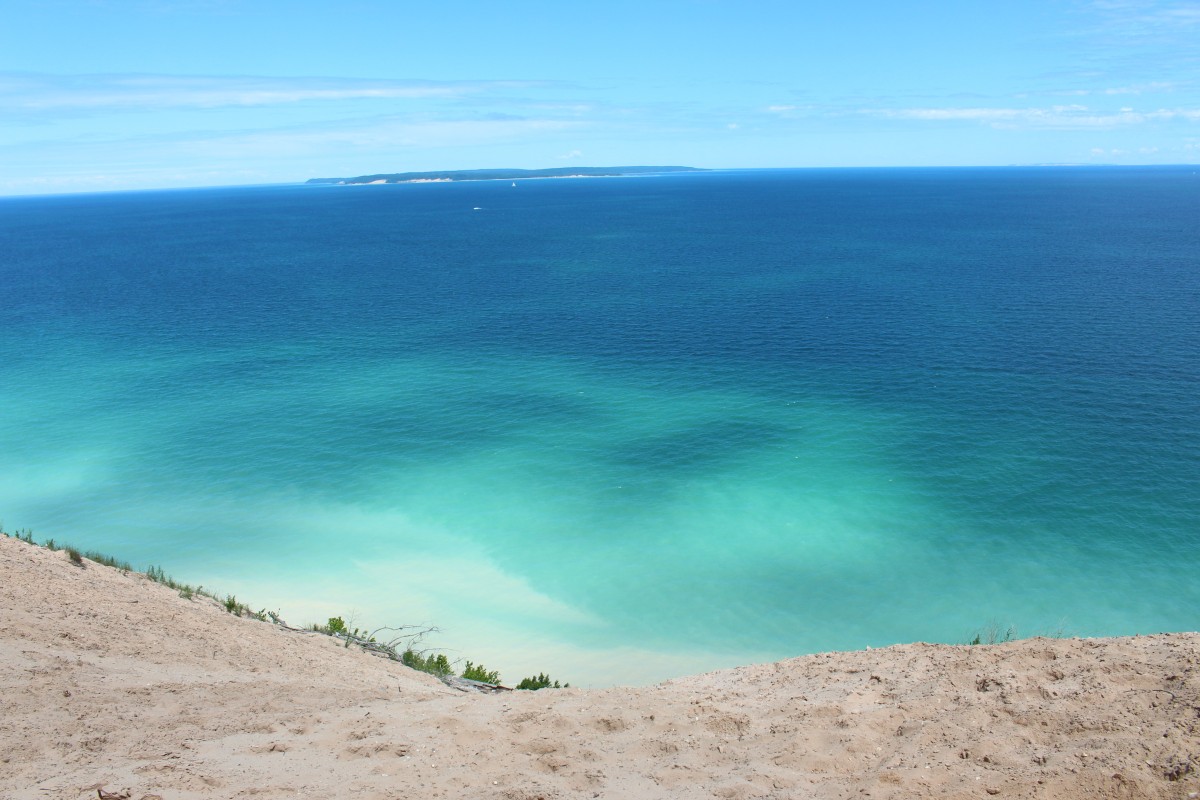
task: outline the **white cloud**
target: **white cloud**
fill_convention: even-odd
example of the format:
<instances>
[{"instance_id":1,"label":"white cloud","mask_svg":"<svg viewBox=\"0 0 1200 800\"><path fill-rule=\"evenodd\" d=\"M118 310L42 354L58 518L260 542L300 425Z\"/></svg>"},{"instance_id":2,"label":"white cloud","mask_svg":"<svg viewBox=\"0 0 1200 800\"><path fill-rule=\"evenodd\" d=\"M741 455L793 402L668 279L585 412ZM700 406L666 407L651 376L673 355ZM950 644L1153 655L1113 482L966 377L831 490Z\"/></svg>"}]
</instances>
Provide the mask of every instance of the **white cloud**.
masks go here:
<instances>
[{"instance_id":1,"label":"white cloud","mask_svg":"<svg viewBox=\"0 0 1200 800\"><path fill-rule=\"evenodd\" d=\"M153 166L137 169L118 167L106 172L69 171L63 174L55 174L0 177L0 194L30 194L109 191L155 188L243 184L267 182L268 178L263 172L250 169L228 169L216 170L187 167L170 167Z\"/></svg>"},{"instance_id":2,"label":"white cloud","mask_svg":"<svg viewBox=\"0 0 1200 800\"><path fill-rule=\"evenodd\" d=\"M1200 120L1200 110L1188 109L1160 109L1148 112L1139 112L1131 107L1123 107L1114 112L1096 111L1085 105L1074 104L1045 107L1009 108L918 108L896 109L865 109L860 113L888 118L927 121L961 121L985 123L996 127L1093 128L1115 127L1174 120L1193 121Z\"/></svg>"},{"instance_id":3,"label":"white cloud","mask_svg":"<svg viewBox=\"0 0 1200 800\"><path fill-rule=\"evenodd\" d=\"M516 142L546 141L550 147L562 131L577 132L586 128L585 122L547 119L465 119L451 120L382 118L346 124L323 123L318 126L218 132L191 131L178 134L64 141L22 146L24 174L13 170L0 177L0 195L13 194L294 181L316 176L367 173L415 154L428 159L434 153L461 147L491 148Z\"/></svg>"},{"instance_id":4,"label":"white cloud","mask_svg":"<svg viewBox=\"0 0 1200 800\"><path fill-rule=\"evenodd\" d=\"M371 124L321 129L281 130L224 135L174 143L176 149L211 158L229 158L297 156L311 157L338 148L385 152L397 152L406 148L437 148L494 143L528 138L582 127L585 123L547 119L406 120L390 119Z\"/></svg>"},{"instance_id":5,"label":"white cloud","mask_svg":"<svg viewBox=\"0 0 1200 800\"><path fill-rule=\"evenodd\" d=\"M566 114L574 116L582 116L596 110L594 105L583 103L536 103L529 106L531 110L543 111L556 114Z\"/></svg>"},{"instance_id":6,"label":"white cloud","mask_svg":"<svg viewBox=\"0 0 1200 800\"><path fill-rule=\"evenodd\" d=\"M1137 95L1175 92L1179 87L1178 83L1167 81L1152 81L1145 83L1110 87L1102 89L1068 89L1049 92L1053 95L1081 96L1094 95L1116 96L1123 95Z\"/></svg>"},{"instance_id":7,"label":"white cloud","mask_svg":"<svg viewBox=\"0 0 1200 800\"><path fill-rule=\"evenodd\" d=\"M502 81L404 81L313 78L224 77L136 75L83 75L65 76L8 74L0 76L0 107L20 112L142 110L176 108L199 108L244 107L366 99L413 99L454 98L500 88L512 88L530 84Z\"/></svg>"},{"instance_id":8,"label":"white cloud","mask_svg":"<svg viewBox=\"0 0 1200 800\"><path fill-rule=\"evenodd\" d=\"M1157 0L1095 0L1092 5L1101 15L1108 29L1127 36L1140 37L1168 31L1185 32L1200 25L1200 2L1161 2Z\"/></svg>"}]
</instances>

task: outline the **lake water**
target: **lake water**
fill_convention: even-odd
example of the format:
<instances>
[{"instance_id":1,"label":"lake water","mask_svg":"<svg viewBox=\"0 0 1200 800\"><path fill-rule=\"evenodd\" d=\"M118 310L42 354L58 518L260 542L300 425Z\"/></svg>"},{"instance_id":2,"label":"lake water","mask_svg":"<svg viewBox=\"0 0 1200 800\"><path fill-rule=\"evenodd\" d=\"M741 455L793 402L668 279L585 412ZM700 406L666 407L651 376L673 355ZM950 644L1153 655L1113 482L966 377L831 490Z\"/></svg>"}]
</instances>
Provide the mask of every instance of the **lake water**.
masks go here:
<instances>
[{"instance_id":1,"label":"lake water","mask_svg":"<svg viewBox=\"0 0 1200 800\"><path fill-rule=\"evenodd\" d=\"M0 518L7 527L109 553L306 623L341 615L364 627L423 622L443 629L430 643L496 669L510 682L541 670L579 686L649 681L738 663L917 640L963 642L991 623L1023 634L1111 635L1197 629L1200 609L1200 203L1200 175L1184 167L734 171L645 177L362 186L294 186L0 199Z\"/></svg>"}]
</instances>

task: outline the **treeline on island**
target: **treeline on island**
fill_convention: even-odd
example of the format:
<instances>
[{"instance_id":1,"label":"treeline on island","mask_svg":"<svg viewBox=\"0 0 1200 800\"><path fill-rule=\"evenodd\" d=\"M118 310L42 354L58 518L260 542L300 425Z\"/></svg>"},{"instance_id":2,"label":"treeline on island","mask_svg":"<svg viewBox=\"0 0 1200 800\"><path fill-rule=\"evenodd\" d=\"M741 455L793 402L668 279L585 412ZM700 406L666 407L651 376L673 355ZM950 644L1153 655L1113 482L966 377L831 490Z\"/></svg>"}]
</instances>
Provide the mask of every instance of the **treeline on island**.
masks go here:
<instances>
[{"instance_id":1,"label":"treeline on island","mask_svg":"<svg viewBox=\"0 0 1200 800\"><path fill-rule=\"evenodd\" d=\"M567 167L540 169L485 169L375 174L344 178L315 178L307 180L307 184L346 184L395 183L419 181L454 181L509 180L528 178L571 177L575 176L596 177L613 177L631 175L706 171L702 169L683 166L620 166L616 167Z\"/></svg>"}]
</instances>

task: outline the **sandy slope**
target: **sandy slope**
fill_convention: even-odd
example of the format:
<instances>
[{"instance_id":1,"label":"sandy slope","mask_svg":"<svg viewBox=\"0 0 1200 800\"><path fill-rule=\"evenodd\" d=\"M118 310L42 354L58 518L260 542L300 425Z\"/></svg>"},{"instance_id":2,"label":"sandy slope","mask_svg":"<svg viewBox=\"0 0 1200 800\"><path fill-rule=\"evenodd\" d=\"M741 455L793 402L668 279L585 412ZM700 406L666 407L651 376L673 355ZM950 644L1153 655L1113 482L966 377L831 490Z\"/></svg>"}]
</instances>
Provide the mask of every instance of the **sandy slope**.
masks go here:
<instances>
[{"instance_id":1,"label":"sandy slope","mask_svg":"<svg viewBox=\"0 0 1200 800\"><path fill-rule=\"evenodd\" d=\"M874 798L903 797L1200 798L1200 634L1181 634L1105 640L1032 640L988 647L909 645L871 651L820 655L686 678L649 688L466 695L392 662L338 646L328 637L291 633L265 623L235 618L210 601L188 601L140 576L89 564L80 569L58 554L0 536L0 798L95 798L97 785L138 798L582 798Z\"/></svg>"}]
</instances>

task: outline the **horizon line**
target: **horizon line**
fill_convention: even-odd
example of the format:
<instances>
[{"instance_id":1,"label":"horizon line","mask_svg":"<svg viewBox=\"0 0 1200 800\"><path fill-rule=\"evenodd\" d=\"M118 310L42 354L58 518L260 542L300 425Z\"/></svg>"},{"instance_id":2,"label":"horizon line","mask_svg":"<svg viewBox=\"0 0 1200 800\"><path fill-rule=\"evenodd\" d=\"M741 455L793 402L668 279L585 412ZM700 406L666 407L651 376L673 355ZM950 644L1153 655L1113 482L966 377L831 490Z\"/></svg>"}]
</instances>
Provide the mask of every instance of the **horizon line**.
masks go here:
<instances>
[{"instance_id":1,"label":"horizon line","mask_svg":"<svg viewBox=\"0 0 1200 800\"><path fill-rule=\"evenodd\" d=\"M607 176L560 176L565 177L614 177L641 178L685 175L690 171L701 172L830 171L899 170L957 170L966 169L989 170L1024 169L1127 169L1131 168L1158 169L1200 168L1199 163L1173 163L1151 164L1126 163L1116 164L1097 164L1085 162L1030 162L1004 164L894 165L779 166L775 167L688 167L685 171ZM40 197L44 198L95 195L262 188L277 187L359 185L404 185L434 183L462 183L501 180L540 180L554 177L531 176L512 178L488 178L441 181L408 181L384 184L342 184L332 183L308 184L312 177L290 181L125 188L68 190L51 192L32 192L0 193L0 200ZM483 168L418 170L413 172L468 172L511 169L533 171L556 168L526 168L491 167ZM623 165L610 167L577 167L581 169L612 169L637 167L641 165ZM400 173L376 173L381 174L404 174Z\"/></svg>"}]
</instances>

